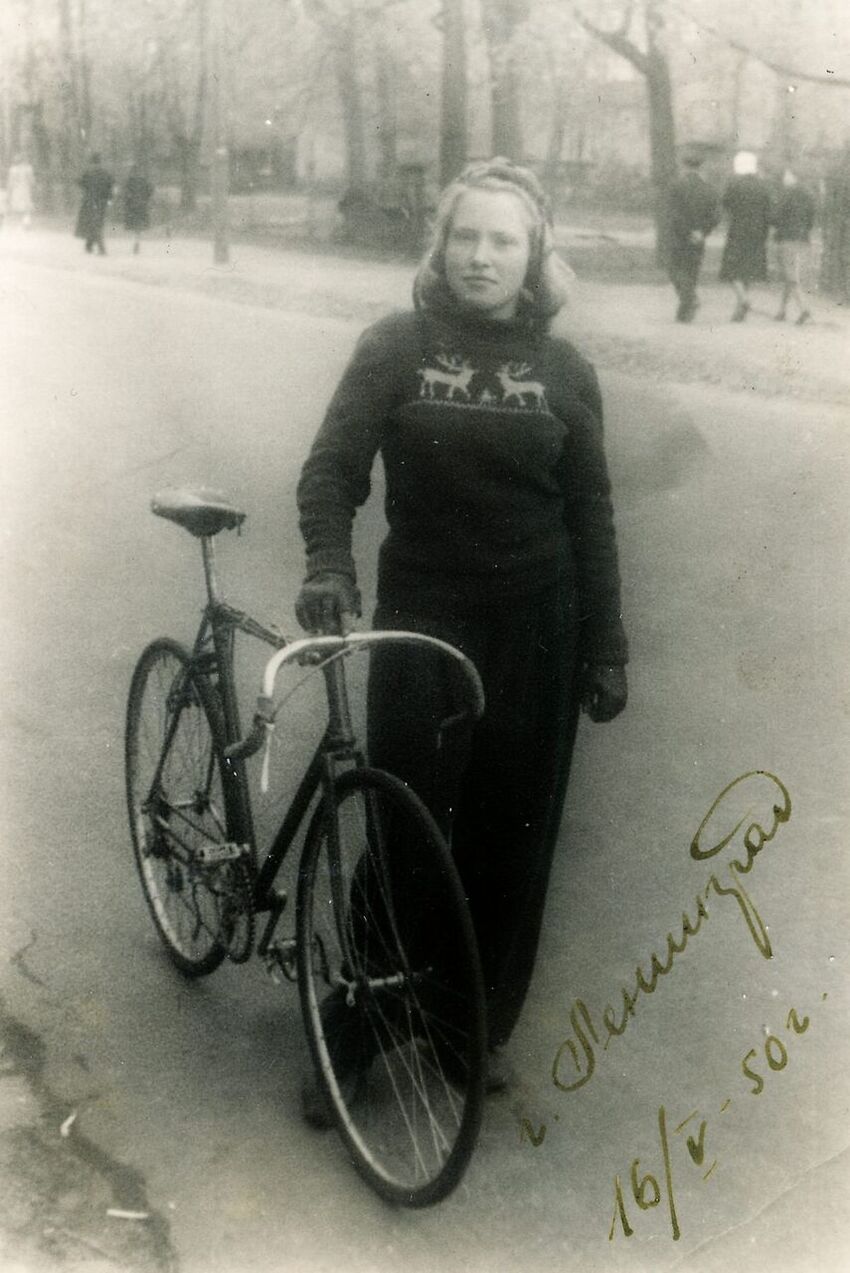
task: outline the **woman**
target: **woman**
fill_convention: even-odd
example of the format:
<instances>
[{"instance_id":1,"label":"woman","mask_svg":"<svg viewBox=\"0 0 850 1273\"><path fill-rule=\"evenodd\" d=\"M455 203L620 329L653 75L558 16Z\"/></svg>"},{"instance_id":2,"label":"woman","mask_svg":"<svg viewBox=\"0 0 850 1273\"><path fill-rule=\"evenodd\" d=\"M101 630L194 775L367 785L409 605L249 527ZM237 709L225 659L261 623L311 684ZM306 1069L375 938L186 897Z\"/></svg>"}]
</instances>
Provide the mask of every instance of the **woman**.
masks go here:
<instances>
[{"instance_id":1,"label":"woman","mask_svg":"<svg viewBox=\"0 0 850 1273\"><path fill-rule=\"evenodd\" d=\"M428 652L386 649L373 656L369 685L369 749L373 762L393 770L416 790L448 833L476 927L488 995L491 1092L507 1085L501 1049L516 1024L533 971L552 855L563 802L580 701L594 720L610 720L625 707L627 645L622 625L615 539L603 440L601 399L594 370L567 341L548 334L549 321L564 303L569 272L554 252L546 199L532 172L503 160L470 166L445 192L437 212L433 243L414 281L415 311L384 318L364 332L334 396L301 475L298 496L308 571L295 610L308 631L344 630L361 609L351 548L352 516L368 495L371 464L380 450L385 470L388 534L380 550L375 627L419 630L450 641L472 659L482 676L487 702L485 715L447 763L436 747L437 725L448 713L445 667ZM324 1122L314 1091L306 1090L305 1113L314 1124Z\"/></svg>"},{"instance_id":2,"label":"woman","mask_svg":"<svg viewBox=\"0 0 850 1273\"><path fill-rule=\"evenodd\" d=\"M724 193L722 203L728 217L728 226L719 275L721 281L731 282L735 292L736 303L732 316L734 322L744 322L751 307L749 295L751 284L767 280L767 239L771 222L771 201L767 185L758 174L758 162L755 154L746 151L737 153L733 162L733 176Z\"/></svg>"},{"instance_id":3,"label":"woman","mask_svg":"<svg viewBox=\"0 0 850 1273\"><path fill-rule=\"evenodd\" d=\"M101 164L100 154L93 153L89 164L77 183L82 187L83 194L75 229L75 236L84 240L85 251L90 254L96 246L100 255L106 255L104 239L104 226L107 210L112 197L114 182L112 177Z\"/></svg>"},{"instance_id":4,"label":"woman","mask_svg":"<svg viewBox=\"0 0 850 1273\"><path fill-rule=\"evenodd\" d=\"M149 206L154 190L153 186L140 165L134 162L129 171L123 188L124 227L134 236L133 253L139 254L142 233L149 225Z\"/></svg>"},{"instance_id":5,"label":"woman","mask_svg":"<svg viewBox=\"0 0 850 1273\"><path fill-rule=\"evenodd\" d=\"M17 154L14 158L8 172L8 207L10 212L19 218L23 229L30 229L32 222L34 175L34 170L24 155Z\"/></svg>"}]
</instances>

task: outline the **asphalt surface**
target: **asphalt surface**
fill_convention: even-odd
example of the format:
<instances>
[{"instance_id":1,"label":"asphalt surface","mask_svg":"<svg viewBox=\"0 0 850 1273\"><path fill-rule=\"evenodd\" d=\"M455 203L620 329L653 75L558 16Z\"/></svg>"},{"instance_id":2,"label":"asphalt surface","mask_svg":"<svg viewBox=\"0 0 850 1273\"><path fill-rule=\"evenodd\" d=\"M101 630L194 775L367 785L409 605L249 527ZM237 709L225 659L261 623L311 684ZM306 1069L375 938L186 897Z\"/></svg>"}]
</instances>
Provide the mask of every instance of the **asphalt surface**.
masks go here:
<instances>
[{"instance_id":1,"label":"asphalt surface","mask_svg":"<svg viewBox=\"0 0 850 1273\"><path fill-rule=\"evenodd\" d=\"M231 269L214 271L198 244L151 244L134 260L119 243L105 261L81 257L73 240L37 233L0 243L3 367L2 804L0 1159L0 1268L26 1270L125 1268L214 1273L333 1270L721 1271L843 1270L850 1250L847 1048L847 584L847 316L824 304L813 329L778 329L763 315L733 332L725 294L708 289L698 326L676 328L664 289L582 286L571 322L602 370L632 656L629 711L611 726L582 728L534 988L511 1048L518 1086L489 1104L480 1144L462 1188L435 1211L390 1212L360 1185L333 1136L318 1137L300 1123L297 1096L305 1055L294 990L272 986L255 963L187 986L162 959L133 875L123 809L122 736L125 693L137 651L160 631L190 639L203 600L198 552L190 538L146 511L153 490L184 481L225 488L250 514L243 536L221 537L220 575L231 598L290 631L301 561L292 500L300 462L359 327L374 313L404 300L409 270L240 250ZM260 812L269 827L316 729L316 698L295 699L274 797ZM682 939L685 913L696 930L651 993L637 992L635 971ZM359 555L368 563L381 532L380 477L358 530ZM769 772L734 785L701 832L703 851L743 824L718 855L695 860L688 847L722 791L749 771ZM745 901L727 864L750 860ZM243 677L250 693L261 661L247 657ZM623 987L635 1006L624 1019Z\"/></svg>"}]
</instances>

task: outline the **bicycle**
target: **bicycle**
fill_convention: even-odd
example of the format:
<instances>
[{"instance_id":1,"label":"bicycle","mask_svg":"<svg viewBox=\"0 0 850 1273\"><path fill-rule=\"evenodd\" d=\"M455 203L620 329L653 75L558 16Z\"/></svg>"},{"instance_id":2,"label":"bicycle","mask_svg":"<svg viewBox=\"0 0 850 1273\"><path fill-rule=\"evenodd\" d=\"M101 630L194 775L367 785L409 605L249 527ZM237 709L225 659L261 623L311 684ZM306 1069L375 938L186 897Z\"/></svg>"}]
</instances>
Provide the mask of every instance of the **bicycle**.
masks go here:
<instances>
[{"instance_id":1,"label":"bicycle","mask_svg":"<svg viewBox=\"0 0 850 1273\"><path fill-rule=\"evenodd\" d=\"M214 492L180 489L156 494L150 508L201 540L207 600L191 650L167 636L151 641L138 659L129 691L125 750L128 806L135 862L154 925L173 963L187 978L211 974L227 958L241 964L256 951L276 978L297 982L304 1025L320 1087L356 1169L384 1199L418 1207L441 1201L458 1185L471 1157L481 1122L486 1031L483 984L472 923L449 849L432 816L412 791L392 774L369 767L353 727L345 671L348 656L388 641L426 644L459 667L463 699L459 712L442 723L444 730L483 711L482 685L473 664L453 646L422 634L397 632L358 632L290 640L224 601L216 577L214 536L242 525L246 515ZM276 717L275 684L279 670L293 663L323 675L327 698L328 726L262 858L256 844L246 761L265 745L264 786ZM238 631L275 648L266 666L252 729L243 739L234 670L235 636ZM275 879L303 824L307 827L298 864L294 937L276 935L288 898ZM357 1083L341 1063L340 1038L358 1050ZM257 916L266 918L257 941Z\"/></svg>"}]
</instances>

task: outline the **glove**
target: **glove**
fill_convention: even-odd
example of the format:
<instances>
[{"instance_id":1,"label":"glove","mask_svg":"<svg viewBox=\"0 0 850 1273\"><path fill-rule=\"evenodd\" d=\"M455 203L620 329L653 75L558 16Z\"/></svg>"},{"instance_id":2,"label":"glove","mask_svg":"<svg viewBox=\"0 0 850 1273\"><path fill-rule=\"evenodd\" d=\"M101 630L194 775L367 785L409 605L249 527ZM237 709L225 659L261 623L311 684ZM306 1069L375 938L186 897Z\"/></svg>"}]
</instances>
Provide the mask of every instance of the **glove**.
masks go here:
<instances>
[{"instance_id":1,"label":"glove","mask_svg":"<svg viewBox=\"0 0 850 1273\"><path fill-rule=\"evenodd\" d=\"M596 664L590 664L585 667L581 682L580 697L581 707L594 722L608 722L621 713L626 706L628 694L625 668L619 665L611 666Z\"/></svg>"},{"instance_id":2,"label":"glove","mask_svg":"<svg viewBox=\"0 0 850 1273\"><path fill-rule=\"evenodd\" d=\"M359 590L349 576L325 570L303 584L295 605L296 617L303 628L309 632L327 635L346 635L351 630L353 619L361 615L361 607Z\"/></svg>"}]
</instances>

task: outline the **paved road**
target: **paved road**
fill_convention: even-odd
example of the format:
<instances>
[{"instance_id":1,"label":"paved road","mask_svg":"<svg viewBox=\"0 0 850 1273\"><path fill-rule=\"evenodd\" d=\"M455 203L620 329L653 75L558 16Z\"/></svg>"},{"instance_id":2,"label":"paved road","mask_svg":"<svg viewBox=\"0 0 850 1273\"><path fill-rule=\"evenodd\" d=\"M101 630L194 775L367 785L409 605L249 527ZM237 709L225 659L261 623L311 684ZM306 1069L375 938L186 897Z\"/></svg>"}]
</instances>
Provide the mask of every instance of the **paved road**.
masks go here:
<instances>
[{"instance_id":1,"label":"paved road","mask_svg":"<svg viewBox=\"0 0 850 1273\"><path fill-rule=\"evenodd\" d=\"M232 596L292 629L291 603L301 570L292 499L299 462L357 329L349 323L162 286L149 288L89 261L62 268L33 249L3 261L3 709L3 899L0 912L4 1046L0 1167L8 1182L0 1222L9 1235L5 1267L176 1268L191 1273L291 1270L626 1270L838 1270L850 1246L846 1073L846 721L846 412L827 403L729 391L696 383L672 387L612 371L604 377L633 656L631 708L615 725L583 730L535 988L512 1052L522 1078L517 1094L490 1104L480 1146L464 1187L436 1212L391 1214L359 1186L333 1138L317 1138L299 1123L296 1095L303 1051L294 995L267 984L259 967L227 968L202 985L185 986L161 959L131 873L123 807L121 737L125 690L136 651L162 629L188 638L202 595L192 542L146 512L151 491L184 480L224 487L250 510L246 534L222 541L221 570ZM695 862L687 848L716 796L737 775L762 768L778 776L791 796L791 821L778 825L771 810L780 790L769 778L740 783L723 802L701 843L751 816L719 857ZM770 932L763 933L743 897L712 891L700 922L696 898L714 871L722 888L751 818L776 833L754 860L745 890ZM617 1034L602 1023L622 1019L622 992L682 928L684 911L698 931ZM307 750L313 722L308 698L293 715L293 756ZM381 531L378 500L358 531L367 556ZM670 1190L659 1136L662 1105L669 1142ZM107 1207L146 1212L146 1222L106 1217ZM283 789L295 762L281 760Z\"/></svg>"}]
</instances>

